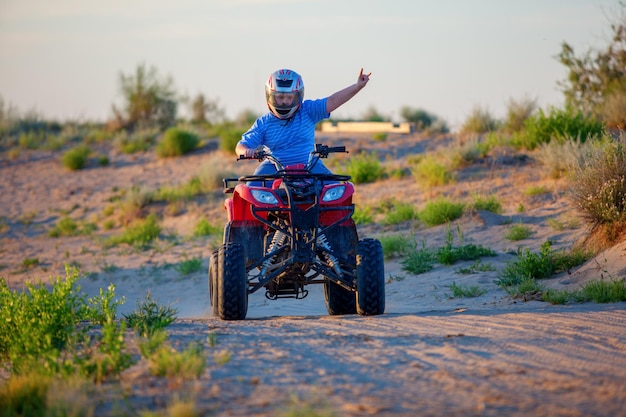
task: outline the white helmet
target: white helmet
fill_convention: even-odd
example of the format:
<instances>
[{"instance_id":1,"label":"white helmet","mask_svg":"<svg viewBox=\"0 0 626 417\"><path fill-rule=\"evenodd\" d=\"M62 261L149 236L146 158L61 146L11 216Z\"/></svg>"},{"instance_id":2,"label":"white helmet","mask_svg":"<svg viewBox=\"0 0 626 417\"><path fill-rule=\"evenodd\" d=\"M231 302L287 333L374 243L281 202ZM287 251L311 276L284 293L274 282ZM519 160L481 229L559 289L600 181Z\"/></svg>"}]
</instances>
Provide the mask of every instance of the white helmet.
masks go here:
<instances>
[{"instance_id":1,"label":"white helmet","mask_svg":"<svg viewBox=\"0 0 626 417\"><path fill-rule=\"evenodd\" d=\"M266 100L269 109L278 119L288 119L292 117L299 108L303 101L304 93L304 84L301 76L292 70L286 69L280 69L271 74L265 86Z\"/></svg>"}]
</instances>

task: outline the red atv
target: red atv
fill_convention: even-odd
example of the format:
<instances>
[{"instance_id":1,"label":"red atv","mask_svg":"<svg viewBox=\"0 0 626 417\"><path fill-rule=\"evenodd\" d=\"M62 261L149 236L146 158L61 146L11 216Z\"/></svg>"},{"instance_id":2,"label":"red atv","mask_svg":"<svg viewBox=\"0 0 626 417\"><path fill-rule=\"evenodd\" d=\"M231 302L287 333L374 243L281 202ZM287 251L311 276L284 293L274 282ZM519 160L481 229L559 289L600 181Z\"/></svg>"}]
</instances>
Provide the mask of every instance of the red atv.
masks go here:
<instances>
[{"instance_id":1,"label":"red atv","mask_svg":"<svg viewBox=\"0 0 626 417\"><path fill-rule=\"evenodd\" d=\"M350 314L371 315L383 314L385 308L384 263L382 246L378 240L369 238L359 240L353 219L354 207L352 200L354 189L349 176L311 173L312 169L320 158L327 158L330 153L346 152L345 147L333 147L317 144L306 165L302 164L283 167L268 149L257 151L252 159L272 161L278 171L270 175L255 175L224 179L224 191L234 195L224 201L229 220L225 227L223 245L211 254L209 268L209 291L213 314L225 320L243 320L247 315L248 295L264 288L267 299L291 298L302 299L308 295L307 284L323 284L327 310L330 315Z\"/></svg>"}]
</instances>

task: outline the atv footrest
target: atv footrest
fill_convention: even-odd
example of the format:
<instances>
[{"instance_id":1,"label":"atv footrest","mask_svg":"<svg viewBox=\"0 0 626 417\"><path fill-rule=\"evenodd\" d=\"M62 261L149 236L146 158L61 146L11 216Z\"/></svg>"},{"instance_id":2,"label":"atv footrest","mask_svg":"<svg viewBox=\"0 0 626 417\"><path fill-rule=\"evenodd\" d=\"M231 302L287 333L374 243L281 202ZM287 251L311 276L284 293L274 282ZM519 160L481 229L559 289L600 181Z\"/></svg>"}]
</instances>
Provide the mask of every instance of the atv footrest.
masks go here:
<instances>
[{"instance_id":1,"label":"atv footrest","mask_svg":"<svg viewBox=\"0 0 626 417\"><path fill-rule=\"evenodd\" d=\"M303 289L305 288L295 285L292 287L280 287L276 288L268 289L265 294L266 298L273 300L281 298L290 298L301 299L305 298L308 294L308 290Z\"/></svg>"}]
</instances>

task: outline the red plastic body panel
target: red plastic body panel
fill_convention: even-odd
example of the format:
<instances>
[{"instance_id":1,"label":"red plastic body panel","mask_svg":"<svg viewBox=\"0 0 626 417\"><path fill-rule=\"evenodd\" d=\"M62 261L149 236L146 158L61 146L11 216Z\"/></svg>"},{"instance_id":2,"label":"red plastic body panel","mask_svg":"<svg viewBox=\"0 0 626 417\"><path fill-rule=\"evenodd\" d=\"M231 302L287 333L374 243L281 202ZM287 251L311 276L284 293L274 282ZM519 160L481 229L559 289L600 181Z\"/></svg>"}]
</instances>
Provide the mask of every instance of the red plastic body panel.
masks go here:
<instances>
[{"instance_id":1,"label":"red plastic body panel","mask_svg":"<svg viewBox=\"0 0 626 417\"><path fill-rule=\"evenodd\" d=\"M278 205L263 204L255 200L251 193L251 189L260 189L270 192L275 193L281 180L276 180L272 188L258 187L251 187L245 184L238 184L233 191L233 197L225 200L224 206L227 212L228 222L252 222L260 223L252 214L252 206L271 209L272 207L287 208L288 206L282 202L279 196L275 194L276 199L280 202ZM331 184L325 186L320 197L321 207L328 207L351 206L354 192L354 187L352 183L348 182L340 184ZM330 211L323 211L320 215L320 225L329 225L338 221L349 214L349 210L334 210ZM340 199L327 203L321 202L321 199L328 190L335 187L346 187L345 191ZM266 212L260 212L259 215L265 219L267 215ZM311 205L300 205L299 207L304 210ZM347 219L344 223L353 224L352 219Z\"/></svg>"}]
</instances>

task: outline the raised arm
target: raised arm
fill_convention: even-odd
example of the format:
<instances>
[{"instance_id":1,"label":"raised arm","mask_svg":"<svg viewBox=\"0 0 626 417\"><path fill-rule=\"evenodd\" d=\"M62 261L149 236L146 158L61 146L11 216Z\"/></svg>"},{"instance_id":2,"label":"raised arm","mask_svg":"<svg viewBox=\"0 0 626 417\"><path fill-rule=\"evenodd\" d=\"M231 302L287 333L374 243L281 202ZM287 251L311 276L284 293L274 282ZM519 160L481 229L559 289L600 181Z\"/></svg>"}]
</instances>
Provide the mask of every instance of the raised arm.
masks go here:
<instances>
[{"instance_id":1,"label":"raised arm","mask_svg":"<svg viewBox=\"0 0 626 417\"><path fill-rule=\"evenodd\" d=\"M364 74L362 67L361 69L356 83L349 86L333 94L327 98L326 107L327 113L331 113L339 107L345 103L353 97L362 89L366 86L369 80L370 73Z\"/></svg>"}]
</instances>

